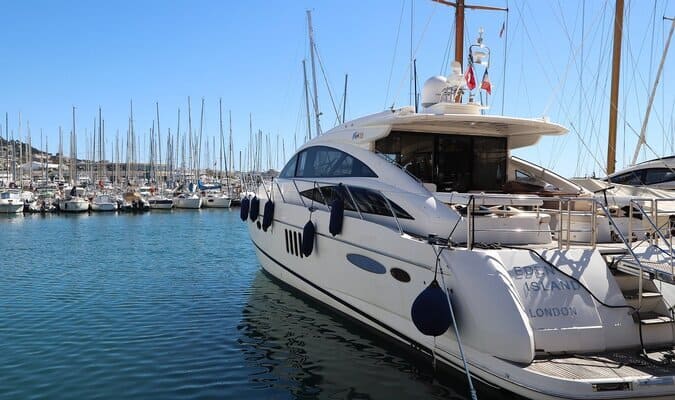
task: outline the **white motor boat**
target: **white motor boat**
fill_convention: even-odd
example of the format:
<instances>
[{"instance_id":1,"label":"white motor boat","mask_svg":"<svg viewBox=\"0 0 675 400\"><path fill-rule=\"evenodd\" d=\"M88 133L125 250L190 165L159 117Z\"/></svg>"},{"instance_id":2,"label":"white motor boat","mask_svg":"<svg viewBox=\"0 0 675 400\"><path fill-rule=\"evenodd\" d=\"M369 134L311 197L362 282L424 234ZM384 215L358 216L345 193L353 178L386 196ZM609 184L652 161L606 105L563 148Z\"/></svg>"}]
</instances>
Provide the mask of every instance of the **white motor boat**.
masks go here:
<instances>
[{"instance_id":1,"label":"white motor boat","mask_svg":"<svg viewBox=\"0 0 675 400\"><path fill-rule=\"evenodd\" d=\"M90 203L84 196L84 189L80 187L73 187L69 193L63 198L59 199L59 210L62 212L74 213L85 212L90 209Z\"/></svg>"},{"instance_id":2,"label":"white motor boat","mask_svg":"<svg viewBox=\"0 0 675 400\"><path fill-rule=\"evenodd\" d=\"M24 203L22 199L21 194L19 189L6 189L1 191L0 192L0 213L5 214L12 214L21 213L24 207Z\"/></svg>"},{"instance_id":3,"label":"white motor boat","mask_svg":"<svg viewBox=\"0 0 675 400\"><path fill-rule=\"evenodd\" d=\"M202 206L209 208L230 208L232 203L231 197L224 193L216 192L207 192L202 198Z\"/></svg>"},{"instance_id":4,"label":"white motor boat","mask_svg":"<svg viewBox=\"0 0 675 400\"><path fill-rule=\"evenodd\" d=\"M168 210L172 209L174 204L174 200L165 196L159 195L153 195L148 198L148 202L150 209L159 210Z\"/></svg>"},{"instance_id":5,"label":"white motor boat","mask_svg":"<svg viewBox=\"0 0 675 400\"><path fill-rule=\"evenodd\" d=\"M543 168L511 156L512 149L533 145L544 135L563 135L566 128L544 120L484 115L479 104L461 102L460 76L430 78L424 86L420 113L409 107L394 109L344 123L304 144L284 167L278 179L256 187L242 200L241 217L245 220L260 263L270 275L335 310L409 347L439 364L461 370L473 379L530 398L563 399L675 399L675 382L673 306L675 302L675 260L669 233L658 229L648 213L639 213L650 230L639 233L631 225L634 216L617 215L587 190ZM614 234L603 238L598 225L606 224ZM621 217L628 225L617 229Z\"/></svg>"},{"instance_id":6,"label":"white motor boat","mask_svg":"<svg viewBox=\"0 0 675 400\"><path fill-rule=\"evenodd\" d=\"M197 209L201 208L202 204L202 198L196 194L192 193L181 193L173 198L175 208L188 209Z\"/></svg>"},{"instance_id":7,"label":"white motor boat","mask_svg":"<svg viewBox=\"0 0 675 400\"><path fill-rule=\"evenodd\" d=\"M94 196L91 202L91 210L99 212L102 211L116 211L118 207L117 202L110 195L106 194L99 194Z\"/></svg>"}]
</instances>

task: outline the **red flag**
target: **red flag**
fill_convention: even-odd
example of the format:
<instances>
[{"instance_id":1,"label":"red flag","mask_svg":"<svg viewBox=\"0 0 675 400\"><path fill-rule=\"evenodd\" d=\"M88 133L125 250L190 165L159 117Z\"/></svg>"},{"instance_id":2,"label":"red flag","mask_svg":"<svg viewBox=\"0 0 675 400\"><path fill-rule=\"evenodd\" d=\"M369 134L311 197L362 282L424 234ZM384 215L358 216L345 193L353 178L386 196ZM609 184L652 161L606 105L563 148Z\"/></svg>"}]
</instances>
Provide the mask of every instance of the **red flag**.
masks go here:
<instances>
[{"instance_id":1,"label":"red flag","mask_svg":"<svg viewBox=\"0 0 675 400\"><path fill-rule=\"evenodd\" d=\"M491 94L491 85L487 69L486 69L482 78L481 87L481 89L483 89L489 94Z\"/></svg>"},{"instance_id":2,"label":"red flag","mask_svg":"<svg viewBox=\"0 0 675 400\"><path fill-rule=\"evenodd\" d=\"M471 64L469 64L467 71L465 74L465 79L469 90L473 90L476 86L476 81L475 74L473 68Z\"/></svg>"}]
</instances>

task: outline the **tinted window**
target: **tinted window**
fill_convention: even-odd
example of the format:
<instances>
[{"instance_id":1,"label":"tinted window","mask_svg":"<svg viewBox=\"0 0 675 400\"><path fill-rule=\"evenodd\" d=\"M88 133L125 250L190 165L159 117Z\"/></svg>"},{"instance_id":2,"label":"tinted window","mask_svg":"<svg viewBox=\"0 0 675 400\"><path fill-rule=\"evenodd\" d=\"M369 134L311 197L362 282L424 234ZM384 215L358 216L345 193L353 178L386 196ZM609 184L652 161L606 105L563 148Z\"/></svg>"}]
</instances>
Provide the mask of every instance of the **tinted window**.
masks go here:
<instances>
[{"instance_id":1,"label":"tinted window","mask_svg":"<svg viewBox=\"0 0 675 400\"><path fill-rule=\"evenodd\" d=\"M294 177L295 173L296 166L297 160L297 155L295 155L289 161L283 169L280 174L280 177L285 178L289 178Z\"/></svg>"},{"instance_id":2,"label":"tinted window","mask_svg":"<svg viewBox=\"0 0 675 400\"><path fill-rule=\"evenodd\" d=\"M339 150L323 146L315 146L302 151L298 156L297 165L295 173L296 177L314 178L321 177L378 177L373 171L363 163L350 155Z\"/></svg>"},{"instance_id":3,"label":"tinted window","mask_svg":"<svg viewBox=\"0 0 675 400\"><path fill-rule=\"evenodd\" d=\"M675 180L675 171L671 170L667 168L656 168L652 169L645 170L644 180L647 185L651 184L655 184L673 181Z\"/></svg>"},{"instance_id":4,"label":"tinted window","mask_svg":"<svg viewBox=\"0 0 675 400\"><path fill-rule=\"evenodd\" d=\"M363 188L350 187L348 194L344 186L339 186L325 186L307 190L300 192L303 196L319 203L326 204L330 204L336 199L342 199L345 210L357 211L349 195L350 192L361 213L389 216L393 216L384 198L378 192ZM415 219L396 203L389 201L396 214L397 218L408 219Z\"/></svg>"},{"instance_id":5,"label":"tinted window","mask_svg":"<svg viewBox=\"0 0 675 400\"><path fill-rule=\"evenodd\" d=\"M376 142L376 149L401 165L408 171L424 182L434 183L439 191L456 191L465 192L474 190L487 191L500 191L506 180L507 145L506 138L410 132L394 132Z\"/></svg>"},{"instance_id":6,"label":"tinted window","mask_svg":"<svg viewBox=\"0 0 675 400\"><path fill-rule=\"evenodd\" d=\"M629 172L622 174L610 179L610 182L619 184L632 185L642 185L643 181L640 175L642 171L636 171L634 172Z\"/></svg>"}]
</instances>

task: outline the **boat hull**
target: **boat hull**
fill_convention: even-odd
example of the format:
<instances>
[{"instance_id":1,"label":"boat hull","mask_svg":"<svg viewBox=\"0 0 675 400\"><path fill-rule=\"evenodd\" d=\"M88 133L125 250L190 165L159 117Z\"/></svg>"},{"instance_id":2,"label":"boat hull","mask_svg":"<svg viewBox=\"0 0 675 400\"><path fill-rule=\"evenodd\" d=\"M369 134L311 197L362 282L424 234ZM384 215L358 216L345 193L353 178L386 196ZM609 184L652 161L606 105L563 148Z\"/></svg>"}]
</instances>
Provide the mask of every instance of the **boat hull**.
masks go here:
<instances>
[{"instance_id":1,"label":"boat hull","mask_svg":"<svg viewBox=\"0 0 675 400\"><path fill-rule=\"evenodd\" d=\"M201 208L202 204L202 199L199 197L189 197L185 198L174 198L174 207L182 209L197 209Z\"/></svg>"},{"instance_id":2,"label":"boat hull","mask_svg":"<svg viewBox=\"0 0 675 400\"><path fill-rule=\"evenodd\" d=\"M0 214L14 214L22 212L24 207L22 203L20 202L4 202L0 203Z\"/></svg>"},{"instance_id":3,"label":"boat hull","mask_svg":"<svg viewBox=\"0 0 675 400\"><path fill-rule=\"evenodd\" d=\"M148 201L150 209L157 210L169 210L173 208L174 202L172 199L151 199Z\"/></svg>"},{"instance_id":4,"label":"boat hull","mask_svg":"<svg viewBox=\"0 0 675 400\"><path fill-rule=\"evenodd\" d=\"M260 227L261 215L256 221L246 220L257 256L264 270L275 278L334 310L448 367L463 372L463 366L455 336L451 329L435 339L418 332L410 318L411 306L416 297L433 279L435 256L429 245L381 226L354 219L345 220L344 232L336 237L327 232L328 213L320 210L314 212L311 218L317 228L312 254L304 256L301 251L303 224L308 219L305 207L277 204L273 225L265 231ZM631 384L620 390L611 389L595 390L596 385L606 383L598 378L572 380L546 375L536 370L537 362L515 362L499 356L499 351L514 354L527 353L521 350L513 352L509 345L496 348L487 339L490 334L480 333L480 329L494 332L515 339L509 330L514 312L503 305L510 302L521 309L508 277L513 276L515 261L486 274L491 258L506 260L509 253L494 253L489 250L468 251L459 249L450 253L452 272L444 278L467 282L468 288L454 287L455 296L459 296L459 319L475 312L480 325L473 325L472 318L458 321L463 332L464 349L474 380L530 398L555 399L639 399L672 398L673 384L657 385L640 375L623 378ZM376 262L356 265L349 258L354 254ZM392 279L394 267L406 271L407 280ZM531 262L531 255L525 249L520 254L525 263ZM510 315L503 321L494 322L504 310ZM532 320L529 315L522 315L527 330ZM615 385L616 377L606 379L608 385ZM482 271L472 282L468 277ZM474 261L480 259L486 260L484 266ZM497 299L480 303L481 298ZM475 339L477 331L484 339ZM504 327L503 332L493 325ZM474 347L471 343L483 340ZM509 290L501 289L506 284ZM566 354L559 359L565 361ZM542 358L538 362L549 362ZM605 371L612 371L605 365Z\"/></svg>"},{"instance_id":5,"label":"boat hull","mask_svg":"<svg viewBox=\"0 0 675 400\"><path fill-rule=\"evenodd\" d=\"M202 201L203 206L207 208L231 208L232 200L228 197L204 197Z\"/></svg>"},{"instance_id":6,"label":"boat hull","mask_svg":"<svg viewBox=\"0 0 675 400\"><path fill-rule=\"evenodd\" d=\"M72 213L85 212L90 209L90 203L83 199L73 199L69 200L61 200L59 203L60 211L65 212Z\"/></svg>"}]
</instances>

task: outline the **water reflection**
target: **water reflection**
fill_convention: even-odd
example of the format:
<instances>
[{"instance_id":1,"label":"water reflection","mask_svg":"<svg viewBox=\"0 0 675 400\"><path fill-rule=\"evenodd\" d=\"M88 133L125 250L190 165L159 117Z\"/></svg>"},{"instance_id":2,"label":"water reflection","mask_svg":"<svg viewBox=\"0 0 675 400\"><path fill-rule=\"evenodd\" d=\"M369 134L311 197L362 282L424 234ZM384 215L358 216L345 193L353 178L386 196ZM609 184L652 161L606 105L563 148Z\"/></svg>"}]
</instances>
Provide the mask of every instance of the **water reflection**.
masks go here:
<instances>
[{"instance_id":1,"label":"water reflection","mask_svg":"<svg viewBox=\"0 0 675 400\"><path fill-rule=\"evenodd\" d=\"M250 383L260 389L289 393L295 398L430 398L434 399L463 398L463 384L455 390L437 382L428 361L422 361L418 364L410 360L410 355L396 348L389 348L380 338L300 297L285 286L281 286L265 273L259 272L253 280L250 297L242 312L242 319L238 329L241 334L238 340L244 355L244 363L255 372L250 373Z\"/></svg>"}]
</instances>

